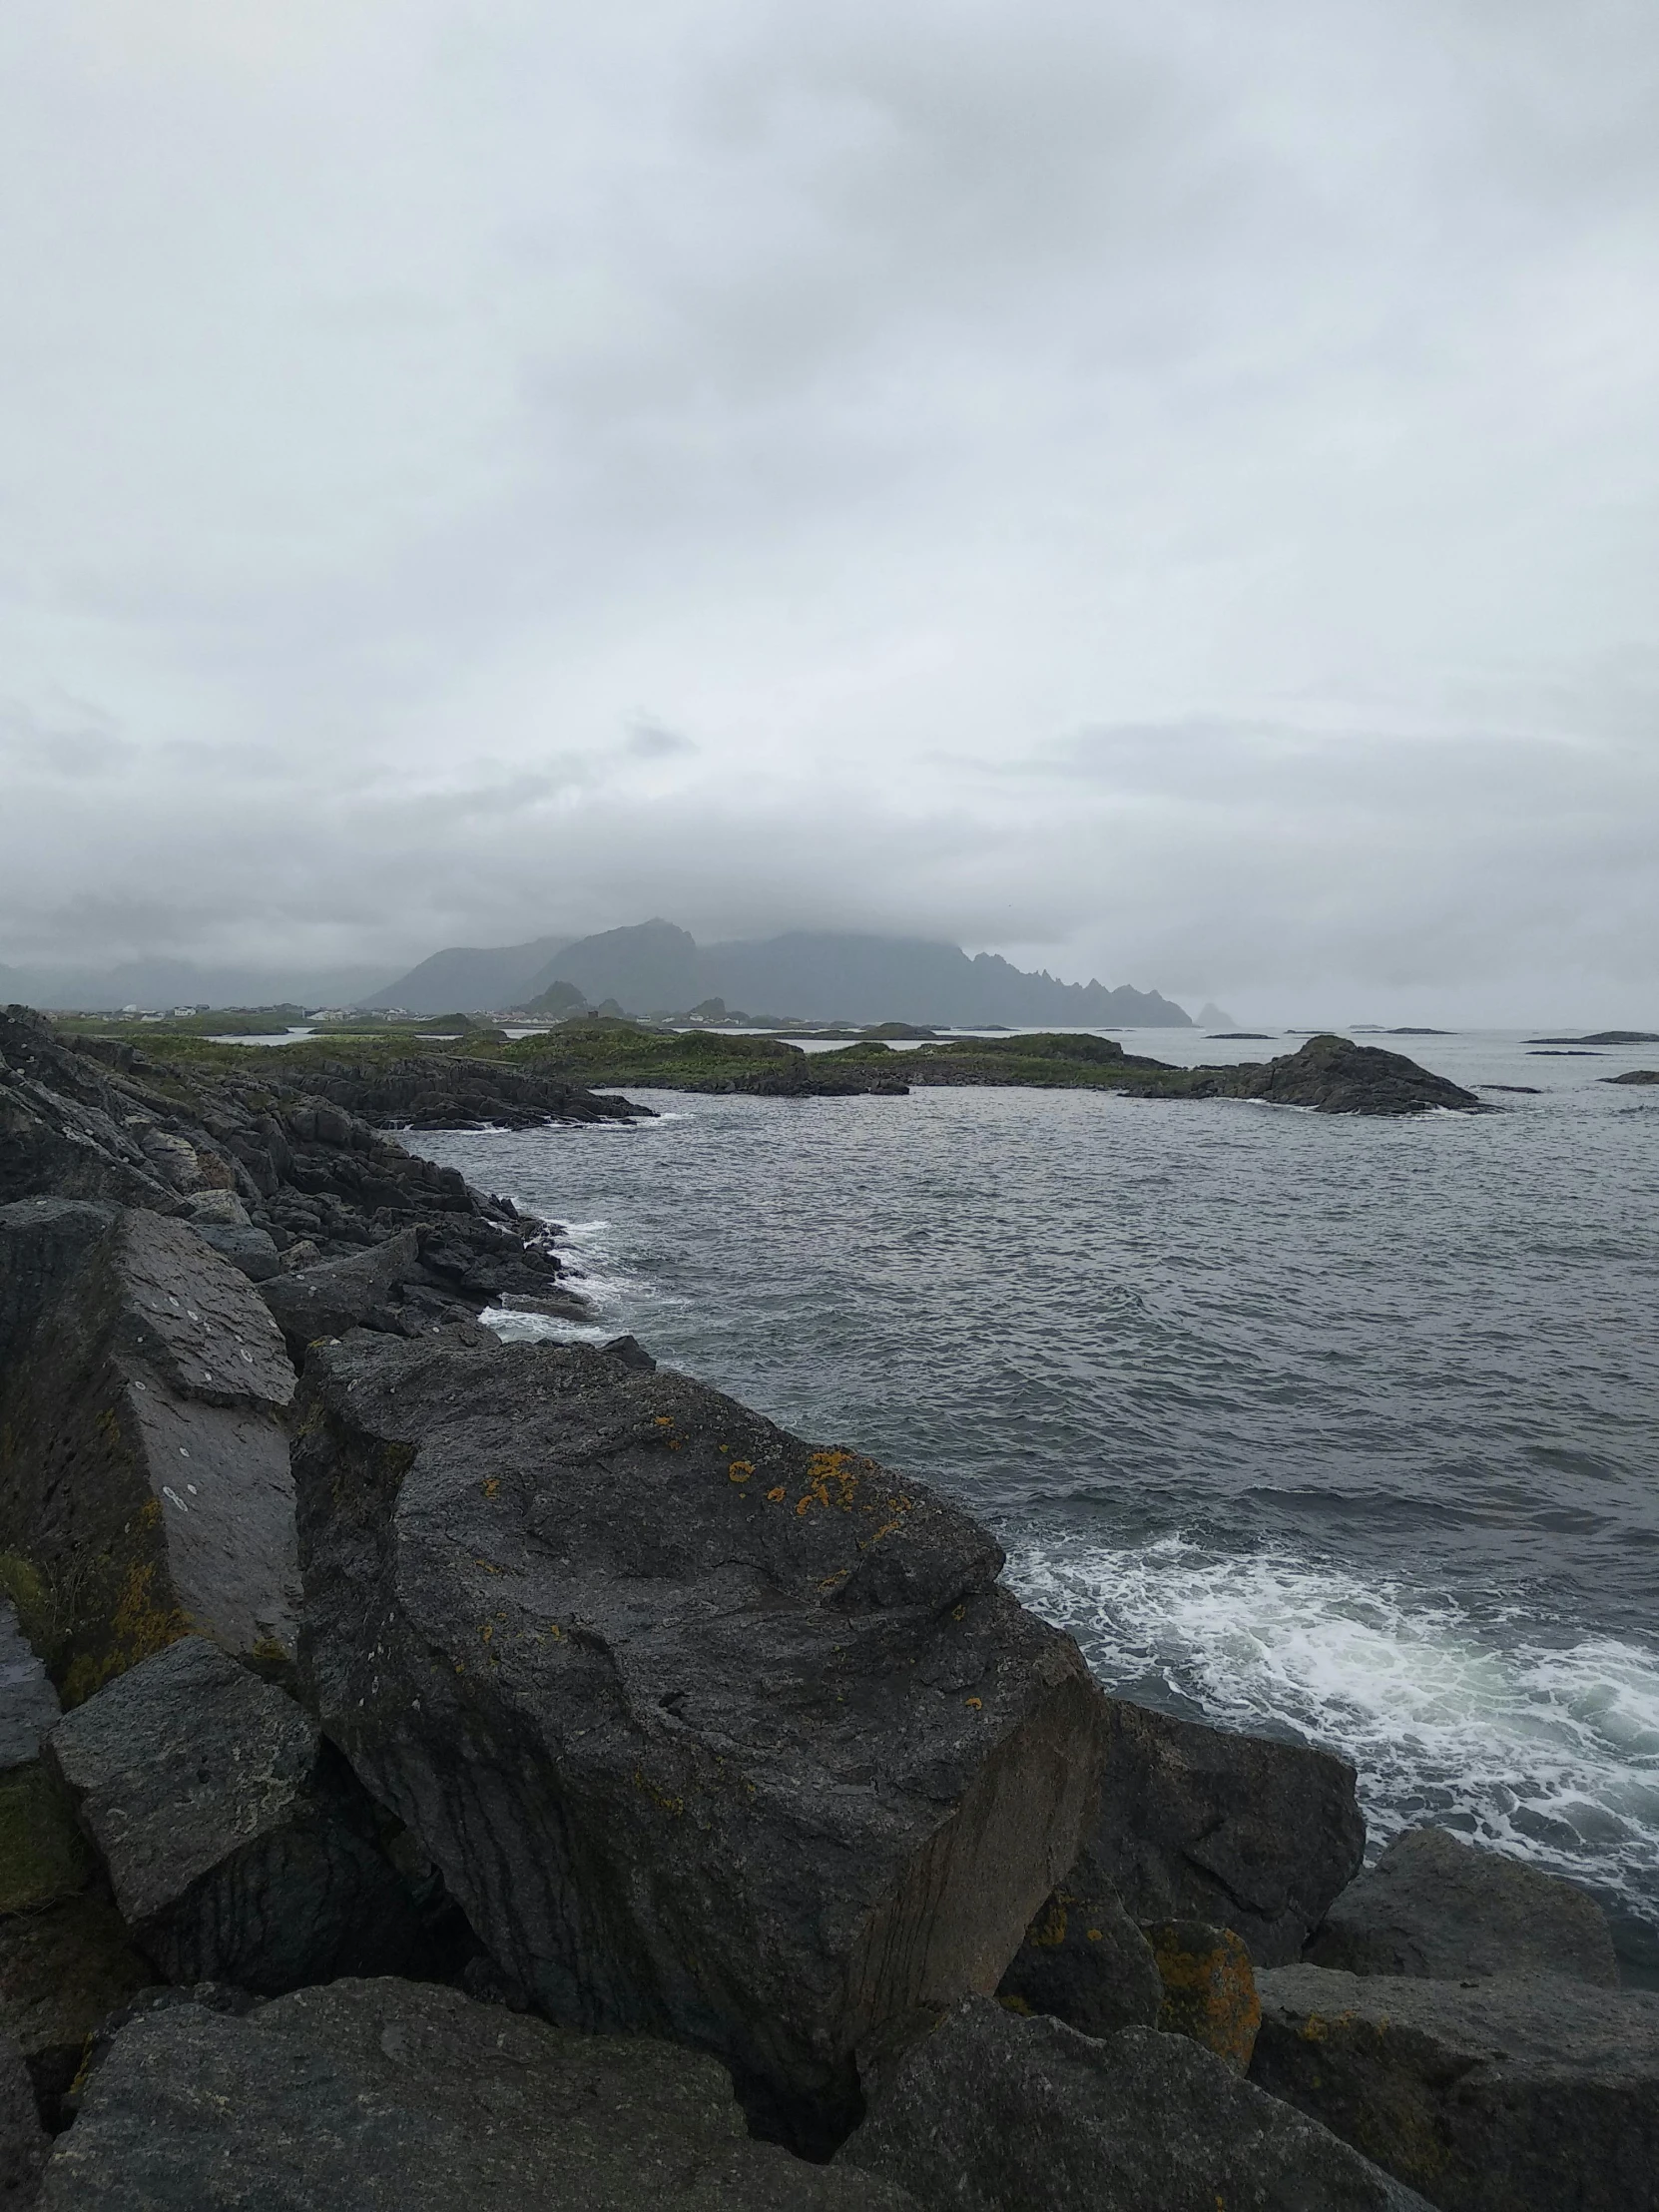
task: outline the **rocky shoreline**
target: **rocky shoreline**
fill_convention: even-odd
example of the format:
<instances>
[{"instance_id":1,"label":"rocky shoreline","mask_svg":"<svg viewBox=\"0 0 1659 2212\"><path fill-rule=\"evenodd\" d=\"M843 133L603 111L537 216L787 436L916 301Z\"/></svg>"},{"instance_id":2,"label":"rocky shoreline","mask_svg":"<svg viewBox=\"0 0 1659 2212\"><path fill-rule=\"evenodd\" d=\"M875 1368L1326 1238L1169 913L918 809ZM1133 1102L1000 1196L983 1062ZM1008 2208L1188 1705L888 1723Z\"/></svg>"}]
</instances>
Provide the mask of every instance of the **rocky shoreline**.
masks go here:
<instances>
[{"instance_id":1,"label":"rocky shoreline","mask_svg":"<svg viewBox=\"0 0 1659 2212\"><path fill-rule=\"evenodd\" d=\"M1659 1996L1623 1988L1600 1910L1576 1888L1431 1830L1399 1838L1368 1872L1354 1770L1327 1753L1178 1720L1103 1694L1072 1644L1002 1589L998 1547L953 1501L841 1444L814 1445L622 1341L506 1347L474 1318L491 1301L571 1296L540 1224L400 1150L378 1118L477 1105L482 1076L346 1066L309 1091L278 1069L243 1081L76 1048L18 1012L0 1028L0 2199L62 2212L318 2212L342 2205L711 2212L1193 2212L1441 2206L1448 2212L1636 2212L1659 2205ZM625 1110L569 1084L516 1107L586 1121Z\"/></svg>"}]
</instances>

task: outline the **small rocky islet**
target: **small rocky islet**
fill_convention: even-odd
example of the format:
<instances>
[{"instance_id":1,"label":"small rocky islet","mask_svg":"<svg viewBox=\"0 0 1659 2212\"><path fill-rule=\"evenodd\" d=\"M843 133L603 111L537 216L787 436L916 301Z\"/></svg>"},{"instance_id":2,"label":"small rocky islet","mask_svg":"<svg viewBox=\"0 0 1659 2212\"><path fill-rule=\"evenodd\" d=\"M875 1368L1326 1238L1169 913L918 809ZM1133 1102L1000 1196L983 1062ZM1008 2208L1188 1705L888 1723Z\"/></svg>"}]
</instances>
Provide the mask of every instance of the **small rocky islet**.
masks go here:
<instances>
[{"instance_id":1,"label":"small rocky islet","mask_svg":"<svg viewBox=\"0 0 1659 2212\"><path fill-rule=\"evenodd\" d=\"M582 1122L634 1111L560 1074L456 1056L316 1068L153 1060L13 1012L0 1025L0 2199L70 2212L515 2203L530 2211L1178 2212L1440 2205L1447 2212L1636 2212L1659 2204L1659 1996L1621 1986L1605 1921L1585 1892L1432 1829L1399 1837L1369 1867L1353 1769L1319 1749L1230 1733L1104 1695L1073 1645L1003 1590L996 1543L953 1501L841 1444L812 1444L622 1341L506 1346L475 1317L505 1299L576 1302L543 1225L405 1152L384 1127L429 1099Z\"/></svg>"}]
</instances>

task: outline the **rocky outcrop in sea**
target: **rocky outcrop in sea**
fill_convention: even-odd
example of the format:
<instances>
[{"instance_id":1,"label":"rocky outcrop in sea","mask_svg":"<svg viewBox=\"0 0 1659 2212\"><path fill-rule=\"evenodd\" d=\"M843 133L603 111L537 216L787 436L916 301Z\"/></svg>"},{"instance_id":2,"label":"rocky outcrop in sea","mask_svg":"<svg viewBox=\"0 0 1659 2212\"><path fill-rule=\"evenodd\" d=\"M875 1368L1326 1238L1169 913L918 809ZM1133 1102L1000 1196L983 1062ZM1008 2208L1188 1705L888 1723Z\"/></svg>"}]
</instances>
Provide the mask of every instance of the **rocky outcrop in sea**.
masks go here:
<instances>
[{"instance_id":1,"label":"rocky outcrop in sea","mask_svg":"<svg viewBox=\"0 0 1659 2212\"><path fill-rule=\"evenodd\" d=\"M535 1224L413 1160L337 1101L100 1061L12 1020L0 1111L0 2199L62 2212L316 2212L343 2205L712 2212L1287 2212L1292 2205L1372 2212L1640 2212L1659 2203L1659 1998L1619 1987L1592 1899L1431 1831L1398 1841L1367 1872L1354 1771L1319 1750L1231 1734L1106 1696L1071 1643L1007 1594L995 1541L948 1498L840 1442L810 1442L652 1359L635 1344L504 1346L474 1315L524 1277L557 1294L558 1268ZM270 1273L204 1233L202 1190L234 1194L278 1254ZM276 1245L287 1197L330 1199L331 1236Z\"/></svg>"}]
</instances>

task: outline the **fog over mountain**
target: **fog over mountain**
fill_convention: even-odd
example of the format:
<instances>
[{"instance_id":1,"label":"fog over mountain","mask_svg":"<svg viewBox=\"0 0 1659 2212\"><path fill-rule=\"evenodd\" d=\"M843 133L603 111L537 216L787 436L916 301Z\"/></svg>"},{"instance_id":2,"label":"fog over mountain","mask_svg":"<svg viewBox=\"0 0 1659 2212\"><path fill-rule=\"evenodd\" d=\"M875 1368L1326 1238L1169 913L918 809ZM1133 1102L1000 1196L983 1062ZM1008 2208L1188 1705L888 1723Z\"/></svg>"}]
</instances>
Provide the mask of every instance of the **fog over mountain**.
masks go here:
<instances>
[{"instance_id":1,"label":"fog over mountain","mask_svg":"<svg viewBox=\"0 0 1659 2212\"><path fill-rule=\"evenodd\" d=\"M668 913L706 946L796 931L921 938L1074 979L1114 976L1258 1018L1655 1026L1659 933L1659 13L1632 0L855 0L819 12L771 0L648 0L619 11L510 0L13 0L0 14L0 962L42 995L122 972L132 997L351 996L446 946L562 940Z\"/></svg>"},{"instance_id":2,"label":"fog over mountain","mask_svg":"<svg viewBox=\"0 0 1659 2212\"><path fill-rule=\"evenodd\" d=\"M690 933L661 918L591 936L548 953L547 939L493 950L451 947L364 999L370 1007L394 1006L422 1014L522 1007L556 983L574 984L591 1006L611 1001L636 1014L687 1012L717 998L733 1010L864 1022L892 1019L944 1024L1053 1022L1075 1026L1191 1026L1187 1013L1157 992L1060 982L1046 974L1025 974L994 954L970 958L956 947L923 940L850 933L790 932L764 941L699 946Z\"/></svg>"}]
</instances>

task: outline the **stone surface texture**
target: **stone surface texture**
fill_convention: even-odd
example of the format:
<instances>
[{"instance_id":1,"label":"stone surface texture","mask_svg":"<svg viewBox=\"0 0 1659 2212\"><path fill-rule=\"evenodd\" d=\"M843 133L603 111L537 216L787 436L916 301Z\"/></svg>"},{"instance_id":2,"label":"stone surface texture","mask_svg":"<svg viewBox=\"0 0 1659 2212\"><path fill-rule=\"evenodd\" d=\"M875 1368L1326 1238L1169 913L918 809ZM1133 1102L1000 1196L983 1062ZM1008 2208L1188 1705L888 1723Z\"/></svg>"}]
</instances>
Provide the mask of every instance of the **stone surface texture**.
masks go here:
<instances>
[{"instance_id":1,"label":"stone surface texture","mask_svg":"<svg viewBox=\"0 0 1659 2212\"><path fill-rule=\"evenodd\" d=\"M911 2010L996 1986L1033 1913L1076 1856L1097 1783L1101 1702L1075 1648L996 1587L1002 1556L984 1531L948 1502L846 1450L817 1450L704 1385L587 1348L416 1343L361 1336L310 1358L294 1456L305 1588L302 1658L311 1699L372 1792L421 1840L498 1964L569 2025L669 2032L728 2058L758 2119L798 2142L832 2143L856 2114L856 2047Z\"/></svg>"},{"instance_id":2,"label":"stone surface texture","mask_svg":"<svg viewBox=\"0 0 1659 2212\"><path fill-rule=\"evenodd\" d=\"M61 2093L73 2078L88 2036L108 2015L154 1979L154 1968L135 1949L116 1908L92 1889L57 1906L0 1919L0 2032L21 2046L41 2088Z\"/></svg>"},{"instance_id":3,"label":"stone surface texture","mask_svg":"<svg viewBox=\"0 0 1659 2212\"><path fill-rule=\"evenodd\" d=\"M1554 1971L1613 1988L1620 1980L1612 1938L1603 1912L1584 1890L1520 1862L1470 1845L1440 1829L1427 1827L1401 1836L1338 1898L1305 1953L1308 1962L1355 1973L1455 1979Z\"/></svg>"},{"instance_id":4,"label":"stone surface texture","mask_svg":"<svg viewBox=\"0 0 1659 2212\"><path fill-rule=\"evenodd\" d=\"M1299 1964L1259 1976L1263 2012L1251 2079L1315 2116L1446 2212L1652 2212L1659 2203L1659 1993L1608 1990L1563 1976L1520 1976L1466 1983L1365 1976Z\"/></svg>"},{"instance_id":5,"label":"stone surface texture","mask_svg":"<svg viewBox=\"0 0 1659 2212\"><path fill-rule=\"evenodd\" d=\"M23 1622L70 1702L193 1627L238 1653L280 1660L292 1651L296 1565L284 1414L295 1381L273 1319L248 1281L207 1248L186 1223L154 1214L35 1200L0 1208L0 1278L10 1278L8 1346L0 1373L0 1521Z\"/></svg>"},{"instance_id":6,"label":"stone surface texture","mask_svg":"<svg viewBox=\"0 0 1659 2212\"><path fill-rule=\"evenodd\" d=\"M1051 2014L1084 2033L1101 2037L1129 2025L1156 2025L1164 1996L1158 1965L1144 1935L1127 1914L1093 1852L1087 1849L1034 1917L997 1989L998 1999L1015 2012Z\"/></svg>"},{"instance_id":7,"label":"stone surface texture","mask_svg":"<svg viewBox=\"0 0 1659 2212\"><path fill-rule=\"evenodd\" d=\"M76 2125L59 2141L41 2198L49 2212L455 2212L470 2206L537 2212L914 2212L901 2190L838 2169L814 2166L747 2138L727 2073L711 2058L644 2037L587 2037L469 2000L452 1989L391 1980L344 1981L279 1998L246 2019L189 2004L147 2012L122 2030L90 2079Z\"/></svg>"},{"instance_id":8,"label":"stone surface texture","mask_svg":"<svg viewBox=\"0 0 1659 2212\"><path fill-rule=\"evenodd\" d=\"M1163 1996L1156 2024L1162 2031L1188 2036L1242 2072L1248 2069L1262 2015L1252 1962L1242 1938L1233 1931L1193 1922L1151 1924L1144 1930L1161 1979Z\"/></svg>"},{"instance_id":9,"label":"stone surface texture","mask_svg":"<svg viewBox=\"0 0 1659 2212\"><path fill-rule=\"evenodd\" d=\"M0 1915L38 1909L78 1893L92 1876L93 1864L66 1798L42 1761L43 1739L59 1717L59 1701L42 1664L22 1636L12 1602L0 1598Z\"/></svg>"},{"instance_id":10,"label":"stone surface texture","mask_svg":"<svg viewBox=\"0 0 1659 2212\"><path fill-rule=\"evenodd\" d=\"M33 2084L21 2052L13 2040L0 2034L0 2207L9 2212L21 2212L35 2203L41 2174L50 2148L50 2139L42 2127Z\"/></svg>"},{"instance_id":11,"label":"stone surface texture","mask_svg":"<svg viewBox=\"0 0 1659 2212\"><path fill-rule=\"evenodd\" d=\"M220 1980L265 1993L355 1970L420 1969L422 1927L415 1900L376 1847L371 1812L347 1777L334 1774L314 1722L281 1688L259 1679L203 1639L185 1638L131 1669L61 1720L49 1740L49 1753L109 1873L117 1904L140 1946L169 1981Z\"/></svg>"},{"instance_id":12,"label":"stone surface texture","mask_svg":"<svg viewBox=\"0 0 1659 2212\"><path fill-rule=\"evenodd\" d=\"M1366 1840L1353 1768L1327 1752L1222 1730L1114 1699L1108 1701L1108 1749L1093 1847L1131 1916L1140 1924L1192 1919L1236 1930L1259 1966L1298 1960L1307 1937L1361 1867Z\"/></svg>"},{"instance_id":13,"label":"stone surface texture","mask_svg":"<svg viewBox=\"0 0 1659 2212\"><path fill-rule=\"evenodd\" d=\"M1421 2201L1320 2126L1257 2088L1187 2038L1135 2027L1095 2040L1049 2017L1019 2018L994 2002L969 1998L885 2072L866 2121L840 2150L835 2161L899 2183L929 2212L1422 2212Z\"/></svg>"}]
</instances>

